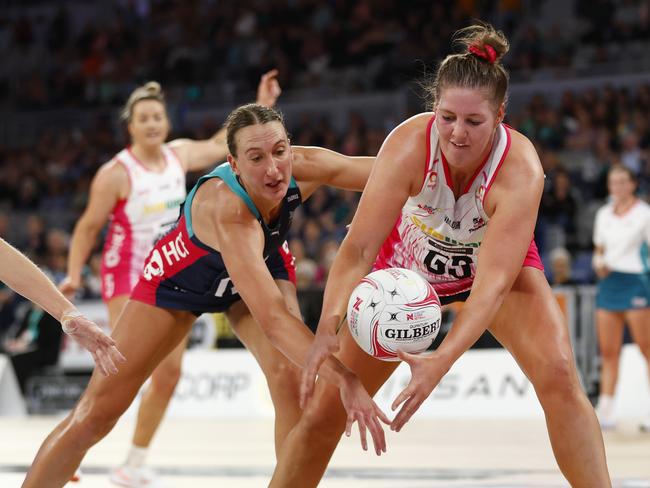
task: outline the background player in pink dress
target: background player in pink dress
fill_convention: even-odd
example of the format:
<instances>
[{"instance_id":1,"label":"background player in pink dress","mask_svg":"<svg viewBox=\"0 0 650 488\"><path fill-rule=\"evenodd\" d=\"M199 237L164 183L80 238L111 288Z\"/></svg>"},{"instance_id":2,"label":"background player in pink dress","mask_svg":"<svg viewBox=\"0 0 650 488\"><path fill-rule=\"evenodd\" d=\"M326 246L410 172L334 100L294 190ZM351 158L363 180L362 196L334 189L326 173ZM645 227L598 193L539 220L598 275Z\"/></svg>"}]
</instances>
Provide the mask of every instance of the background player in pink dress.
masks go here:
<instances>
[{"instance_id":1,"label":"background player in pink dress","mask_svg":"<svg viewBox=\"0 0 650 488\"><path fill-rule=\"evenodd\" d=\"M477 25L457 32L457 41L466 48L464 53L448 56L441 64L431 88L434 111L414 116L397 127L385 140L349 231L329 275L320 322L304 374L301 397L309 398L305 412L284 443L270 487L316 487L345 427L346 417L335 388L314 379L322 360L333 353L361 378L371 395L378 390L398 364L379 361L366 354L355 343L345 325L336 336L337 326L344 320L346 305L353 288L371 268L401 265L419 272L439 290L443 303L467 299L441 346L432 355L399 354L411 367L412 379L392 404L393 410L402 405L390 428L399 431L458 359L487 329L508 349L531 381L545 413L552 448L560 468L573 487L610 487L603 442L594 410L583 392L577 375L565 320L540 267L536 250L531 243L543 186L543 170L533 145L524 135L502 125L509 77L498 59L509 50L506 38L489 25ZM434 198L426 202L421 198L427 194ZM443 169L433 177L435 167Z\"/></svg>"},{"instance_id":2,"label":"background player in pink dress","mask_svg":"<svg viewBox=\"0 0 650 488\"><path fill-rule=\"evenodd\" d=\"M122 112L132 143L99 169L91 185L88 205L74 229L68 261L68 274L59 289L69 295L80 287L82 270L95 244L97 236L108 221L109 225L102 256L102 297L108 307L109 325L113 328L142 270L144 261L154 243L177 220L179 208L186 195L185 173L213 167L227 156L225 128L220 130L210 139L197 141L188 139L179 139L166 143L170 128L164 97L159 83L150 82L133 91ZM166 410L180 377L182 357L186 344L184 340L153 372L150 384L142 396L131 448L124 464L111 473L112 482L135 488L143 483L150 488L156 476L144 466L149 446ZM276 69L263 75L258 87L257 102L272 107L280 93Z\"/></svg>"},{"instance_id":3,"label":"background player in pink dress","mask_svg":"<svg viewBox=\"0 0 650 488\"><path fill-rule=\"evenodd\" d=\"M19 251L0 237L0 280L15 291L36 304L61 322L64 331L90 352L102 375L114 374L118 372L116 364L126 360L115 346L115 341L104 333L100 327L82 315L68 299L64 296L38 267Z\"/></svg>"},{"instance_id":4,"label":"background player in pink dress","mask_svg":"<svg viewBox=\"0 0 650 488\"><path fill-rule=\"evenodd\" d=\"M275 110L252 104L234 110L228 120L229 165L223 165L201 179L189 194L177 226L154 245L138 283L118 320L113 337L128 360L117 375L108 380L95 374L75 409L44 441L23 484L25 488L56 488L65 484L89 448L107 434L130 403L147 377L160 361L184 339L197 314L209 311L225 311L234 331L254 355L266 377L276 413L276 450L280 449L289 431L302 414L298 402L299 370L294 364L303 364L314 336L300 319L295 286L289 274L290 262L278 259L296 207L323 184L360 191L366 183L374 158L350 158L322 148L291 148L281 117ZM328 358L321 369L321 375L338 386L343 404L347 410L349 426L357 420L362 430L362 441L365 445L365 425L369 428L377 451L385 450L385 441L378 419L388 422L356 377L334 358Z\"/></svg>"}]
</instances>

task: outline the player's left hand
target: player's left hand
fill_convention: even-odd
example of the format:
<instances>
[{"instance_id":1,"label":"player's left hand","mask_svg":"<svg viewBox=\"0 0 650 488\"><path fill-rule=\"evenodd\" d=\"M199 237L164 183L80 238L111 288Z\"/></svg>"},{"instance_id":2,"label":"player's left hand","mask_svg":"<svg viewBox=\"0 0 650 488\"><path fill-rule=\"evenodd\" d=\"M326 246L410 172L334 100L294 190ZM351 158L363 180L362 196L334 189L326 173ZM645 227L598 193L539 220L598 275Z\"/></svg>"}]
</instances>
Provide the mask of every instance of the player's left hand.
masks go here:
<instances>
[{"instance_id":1,"label":"player's left hand","mask_svg":"<svg viewBox=\"0 0 650 488\"><path fill-rule=\"evenodd\" d=\"M261 105L268 107L274 107L281 93L281 89L277 78L278 74L278 69L273 69L264 74L261 78L257 91L257 97L256 102Z\"/></svg>"},{"instance_id":2,"label":"player's left hand","mask_svg":"<svg viewBox=\"0 0 650 488\"><path fill-rule=\"evenodd\" d=\"M348 437L351 437L352 427L355 422L358 426L363 450L367 452L368 446L366 428L370 433L374 444L375 452L378 456L386 452L386 442L384 432L382 427L380 421L389 426L390 421L383 411L379 408L363 386L360 380L354 374L350 373L344 380L340 387L340 396L347 415L346 428L345 432Z\"/></svg>"},{"instance_id":3,"label":"player's left hand","mask_svg":"<svg viewBox=\"0 0 650 488\"><path fill-rule=\"evenodd\" d=\"M125 362L126 359L117 348L114 340L109 336L105 334L99 326L84 316L77 310L73 310L65 313L61 319L63 331L70 336L83 347L90 352L95 363L103 375L116 374L118 371L116 364L121 362Z\"/></svg>"},{"instance_id":4,"label":"player's left hand","mask_svg":"<svg viewBox=\"0 0 650 488\"><path fill-rule=\"evenodd\" d=\"M398 357L409 365L411 372L411 379L406 387L396 398L392 404L391 409L396 410L400 404L403 404L398 413L391 423L391 430L399 432L404 425L408 421L434 389L448 370L448 365L443 361L432 355L416 354L406 353L402 351L398 351Z\"/></svg>"}]
</instances>

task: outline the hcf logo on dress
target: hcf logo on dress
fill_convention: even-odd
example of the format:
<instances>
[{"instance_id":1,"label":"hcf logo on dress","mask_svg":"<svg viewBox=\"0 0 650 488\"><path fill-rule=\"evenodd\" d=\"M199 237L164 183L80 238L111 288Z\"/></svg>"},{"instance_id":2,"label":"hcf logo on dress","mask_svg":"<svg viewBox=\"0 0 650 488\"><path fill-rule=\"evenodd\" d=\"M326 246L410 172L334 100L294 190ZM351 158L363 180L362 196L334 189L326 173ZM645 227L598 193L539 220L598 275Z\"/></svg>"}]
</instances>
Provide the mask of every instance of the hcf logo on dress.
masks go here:
<instances>
[{"instance_id":1,"label":"hcf logo on dress","mask_svg":"<svg viewBox=\"0 0 650 488\"><path fill-rule=\"evenodd\" d=\"M144 278L149 281L154 277L163 276L165 269L165 262L170 268L189 255L188 250L183 239L183 235L179 232L176 237L160 245L160 250L157 245L150 255L144 267L143 274Z\"/></svg>"}]
</instances>

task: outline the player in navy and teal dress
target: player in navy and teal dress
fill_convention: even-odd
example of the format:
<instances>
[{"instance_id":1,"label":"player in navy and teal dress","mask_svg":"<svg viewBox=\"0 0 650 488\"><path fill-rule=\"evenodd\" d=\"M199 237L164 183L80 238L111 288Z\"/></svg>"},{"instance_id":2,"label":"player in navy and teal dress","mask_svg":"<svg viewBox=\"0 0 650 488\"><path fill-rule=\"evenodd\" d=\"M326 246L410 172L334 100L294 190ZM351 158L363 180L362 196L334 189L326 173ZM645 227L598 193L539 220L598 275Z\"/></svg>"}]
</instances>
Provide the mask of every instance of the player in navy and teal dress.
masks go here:
<instances>
[{"instance_id":1,"label":"player in navy and teal dress","mask_svg":"<svg viewBox=\"0 0 650 488\"><path fill-rule=\"evenodd\" d=\"M300 190L292 176L276 222L267 224L228 163L224 163L198 181L182 208L179 220L175 228L157 242L145 262L144 270L130 298L152 305L171 309L192 311L197 315L206 312L224 312L234 303L241 299L228 273L221 253L201 241L194 232L192 225L192 203L198 189L207 181L216 178L222 181L231 191L245 202L247 208L260 224L265 240L263 255L269 272L274 279L289 281L295 284L295 267L285 239L290 227L294 211L302 202Z\"/></svg>"},{"instance_id":2,"label":"player in navy and teal dress","mask_svg":"<svg viewBox=\"0 0 650 488\"><path fill-rule=\"evenodd\" d=\"M285 240L295 208L323 184L354 190L364 189L374 158L351 158L320 148L291 148L280 113L272 109L253 104L240 107L231 113L227 121L228 162L200 180L187 198L177 225L157 243L146 260L142 275L113 332L116 345L127 359L117 375L107 378L94 375L77 406L43 443L22 487L61 487L69 480L88 449L108 433L156 366L187 334L198 313L224 310L234 330L256 358L266 377L276 413L275 441L277 451L302 412L299 405L299 370L313 341L313 335L300 319L295 286L292 282L293 268ZM348 425L358 420L365 448L366 426L370 430L377 453L385 449L384 435L378 420L389 421L372 400L356 376L332 357L320 370L321 377L339 386L342 401L348 412Z\"/></svg>"}]
</instances>

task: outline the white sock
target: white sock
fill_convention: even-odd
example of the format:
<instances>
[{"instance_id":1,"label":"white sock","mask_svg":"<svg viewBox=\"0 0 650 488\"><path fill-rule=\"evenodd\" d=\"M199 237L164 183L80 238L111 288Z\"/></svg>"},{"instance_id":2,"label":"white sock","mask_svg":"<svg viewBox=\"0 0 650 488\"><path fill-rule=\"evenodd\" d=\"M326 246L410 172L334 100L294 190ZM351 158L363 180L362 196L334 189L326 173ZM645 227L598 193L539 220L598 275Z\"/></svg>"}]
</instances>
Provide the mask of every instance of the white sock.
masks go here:
<instances>
[{"instance_id":1,"label":"white sock","mask_svg":"<svg viewBox=\"0 0 650 488\"><path fill-rule=\"evenodd\" d=\"M607 418L612 416L613 410L613 396L609 395L600 395L598 399L597 406L598 411L603 417Z\"/></svg>"},{"instance_id":2,"label":"white sock","mask_svg":"<svg viewBox=\"0 0 650 488\"><path fill-rule=\"evenodd\" d=\"M144 465L146 458L148 454L148 447L140 447L132 445L127 456L126 465L133 468L138 468Z\"/></svg>"}]
</instances>

